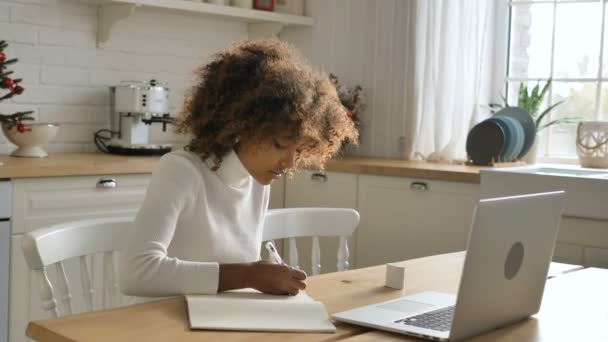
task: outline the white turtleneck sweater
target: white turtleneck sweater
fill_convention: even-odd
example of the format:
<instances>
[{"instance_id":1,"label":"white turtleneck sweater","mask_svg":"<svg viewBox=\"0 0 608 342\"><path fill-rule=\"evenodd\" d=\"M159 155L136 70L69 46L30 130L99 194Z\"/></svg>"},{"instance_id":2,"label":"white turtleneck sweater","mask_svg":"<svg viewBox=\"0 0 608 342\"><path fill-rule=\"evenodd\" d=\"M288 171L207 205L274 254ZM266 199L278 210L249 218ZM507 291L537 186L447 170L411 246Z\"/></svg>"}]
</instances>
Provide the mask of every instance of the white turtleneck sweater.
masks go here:
<instances>
[{"instance_id":1,"label":"white turtleneck sweater","mask_svg":"<svg viewBox=\"0 0 608 342\"><path fill-rule=\"evenodd\" d=\"M224 157L221 167L216 171L211 170L211 160L202 161L193 152L177 151L163 156L155 169L142 206L135 219L135 226L123 251L120 264L120 280L122 293L138 296L166 296L184 294L216 294L218 287L219 263L253 262L259 259L262 236L262 226L269 199L269 186L263 186L252 178L234 151Z\"/></svg>"}]
</instances>

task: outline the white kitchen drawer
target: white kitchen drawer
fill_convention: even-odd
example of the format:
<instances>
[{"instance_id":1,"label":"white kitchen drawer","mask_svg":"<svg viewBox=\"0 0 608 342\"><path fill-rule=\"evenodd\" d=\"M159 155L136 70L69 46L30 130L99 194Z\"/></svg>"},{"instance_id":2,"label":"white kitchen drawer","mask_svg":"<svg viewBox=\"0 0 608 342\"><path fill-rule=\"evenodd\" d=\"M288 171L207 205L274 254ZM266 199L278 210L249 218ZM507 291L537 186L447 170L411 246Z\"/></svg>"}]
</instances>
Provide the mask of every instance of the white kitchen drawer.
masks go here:
<instances>
[{"instance_id":1,"label":"white kitchen drawer","mask_svg":"<svg viewBox=\"0 0 608 342\"><path fill-rule=\"evenodd\" d=\"M10 217L11 213L11 181L0 181L0 219Z\"/></svg>"},{"instance_id":2,"label":"white kitchen drawer","mask_svg":"<svg viewBox=\"0 0 608 342\"><path fill-rule=\"evenodd\" d=\"M41 221L52 221L54 217L58 223L69 219L97 217L108 215L115 216L125 214L129 215L137 211L141 205L151 176L150 174L139 174L135 175L88 176L80 177L60 177L29 179L14 179L13 194L13 233L22 233L38 228ZM117 183L115 188L98 188L97 183L102 179L113 179Z\"/></svg>"},{"instance_id":3,"label":"white kitchen drawer","mask_svg":"<svg viewBox=\"0 0 608 342\"><path fill-rule=\"evenodd\" d=\"M608 249L589 247L584 248L584 265L587 267L595 267L608 268Z\"/></svg>"},{"instance_id":4,"label":"white kitchen drawer","mask_svg":"<svg viewBox=\"0 0 608 342\"><path fill-rule=\"evenodd\" d=\"M285 207L327 207L350 208L357 209L357 183L358 175L349 173L309 171L298 172L293 179L287 179L285 187ZM338 237L319 237L321 260L321 273L335 272L337 268L337 254L339 242ZM307 272L311 272L312 239L308 237L296 238L300 268ZM355 237L348 238L348 245L351 252L350 257L351 269L354 264L354 249ZM289 255L289 244L285 243L283 249L285 255Z\"/></svg>"},{"instance_id":5,"label":"white kitchen drawer","mask_svg":"<svg viewBox=\"0 0 608 342\"><path fill-rule=\"evenodd\" d=\"M433 180L363 175L359 177L358 204L361 222L357 232L355 259L357 268L377 265L466 249L466 245L474 211L479 195L479 186L475 184Z\"/></svg>"},{"instance_id":6,"label":"white kitchen drawer","mask_svg":"<svg viewBox=\"0 0 608 342\"><path fill-rule=\"evenodd\" d=\"M556 243L553 256L553 261L571 264L579 265L583 265L583 247L579 245L568 244L562 243Z\"/></svg>"},{"instance_id":7,"label":"white kitchen drawer","mask_svg":"<svg viewBox=\"0 0 608 342\"><path fill-rule=\"evenodd\" d=\"M292 179L286 180L285 201L285 207L333 207L356 208L357 194L357 174L333 172L301 171Z\"/></svg>"}]
</instances>

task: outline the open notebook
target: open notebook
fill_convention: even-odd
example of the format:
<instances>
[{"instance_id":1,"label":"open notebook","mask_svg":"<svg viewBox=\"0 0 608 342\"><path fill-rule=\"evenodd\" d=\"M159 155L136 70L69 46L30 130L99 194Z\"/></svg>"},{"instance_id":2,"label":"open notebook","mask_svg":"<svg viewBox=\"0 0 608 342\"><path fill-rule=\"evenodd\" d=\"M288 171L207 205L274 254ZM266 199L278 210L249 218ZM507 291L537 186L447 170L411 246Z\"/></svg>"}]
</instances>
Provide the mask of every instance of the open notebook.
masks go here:
<instances>
[{"instance_id":1,"label":"open notebook","mask_svg":"<svg viewBox=\"0 0 608 342\"><path fill-rule=\"evenodd\" d=\"M225 292L215 295L186 295L190 324L191 329L233 330L260 331L311 332L335 332L335 327L332 323L322 303L314 300L303 292L296 296L276 296L263 294L254 290L246 290Z\"/></svg>"}]
</instances>

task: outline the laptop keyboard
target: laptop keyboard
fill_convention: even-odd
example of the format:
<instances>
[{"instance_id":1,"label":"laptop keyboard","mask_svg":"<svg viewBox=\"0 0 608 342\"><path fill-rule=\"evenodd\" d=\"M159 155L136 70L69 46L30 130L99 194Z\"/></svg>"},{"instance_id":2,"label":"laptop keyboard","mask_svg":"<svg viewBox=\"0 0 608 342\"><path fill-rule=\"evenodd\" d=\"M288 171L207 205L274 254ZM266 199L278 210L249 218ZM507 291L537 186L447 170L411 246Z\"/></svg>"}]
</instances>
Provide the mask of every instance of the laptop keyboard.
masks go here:
<instances>
[{"instance_id":1,"label":"laptop keyboard","mask_svg":"<svg viewBox=\"0 0 608 342\"><path fill-rule=\"evenodd\" d=\"M422 328L444 332L450 330L454 312L454 306L450 306L444 308L418 315L402 319L395 321L395 323L402 323L406 325L414 326Z\"/></svg>"}]
</instances>

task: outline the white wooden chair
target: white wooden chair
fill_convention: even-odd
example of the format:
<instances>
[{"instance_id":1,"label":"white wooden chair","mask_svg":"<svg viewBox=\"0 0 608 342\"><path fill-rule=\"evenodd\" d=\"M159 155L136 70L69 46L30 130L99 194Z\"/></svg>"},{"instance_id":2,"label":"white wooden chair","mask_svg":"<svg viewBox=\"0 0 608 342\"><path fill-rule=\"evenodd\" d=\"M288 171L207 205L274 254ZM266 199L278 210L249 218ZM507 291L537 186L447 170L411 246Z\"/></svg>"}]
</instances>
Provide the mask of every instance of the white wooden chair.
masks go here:
<instances>
[{"instance_id":1,"label":"white wooden chair","mask_svg":"<svg viewBox=\"0 0 608 342\"><path fill-rule=\"evenodd\" d=\"M360 219L359 213L355 209L337 208L284 208L280 209L270 209L265 216L262 241L273 241L279 239L289 239L289 253L287 263L294 267L299 267L298 252L296 244L296 237L312 237L311 266L313 276L319 274L321 269L321 261L319 237L339 237L337 256L337 271L343 271L349 269L349 254L347 238L352 235L359 223Z\"/></svg>"},{"instance_id":2,"label":"white wooden chair","mask_svg":"<svg viewBox=\"0 0 608 342\"><path fill-rule=\"evenodd\" d=\"M94 311L94 288L87 258L97 253L103 253L103 296L102 303L104 308L116 306L120 292L118 283L115 258L115 252L121 249L122 242L125 238L133 222L133 217L119 217L117 218L104 218L76 221L58 224L38 229L24 235L22 242L22 250L29 268L35 272L41 280L39 290L44 309L53 317L58 317L60 312L68 315L73 313L72 292L65 270L64 261L78 257L80 262L80 277L83 293L83 300L85 311ZM50 266L54 266L57 275L56 285L58 293L54 290L47 271ZM58 309L56 295L60 296L62 311Z\"/></svg>"}]
</instances>

